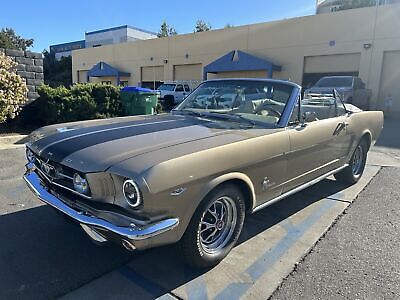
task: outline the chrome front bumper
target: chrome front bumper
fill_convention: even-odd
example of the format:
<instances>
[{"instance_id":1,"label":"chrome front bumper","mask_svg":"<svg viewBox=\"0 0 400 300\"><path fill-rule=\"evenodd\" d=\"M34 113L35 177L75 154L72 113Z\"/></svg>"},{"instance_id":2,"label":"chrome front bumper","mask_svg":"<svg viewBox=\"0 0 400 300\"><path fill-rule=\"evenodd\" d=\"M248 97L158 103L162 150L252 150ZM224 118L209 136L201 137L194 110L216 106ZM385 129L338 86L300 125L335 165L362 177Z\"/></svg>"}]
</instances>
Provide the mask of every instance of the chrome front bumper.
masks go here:
<instances>
[{"instance_id":1,"label":"chrome front bumper","mask_svg":"<svg viewBox=\"0 0 400 300\"><path fill-rule=\"evenodd\" d=\"M105 242L107 239L103 232L110 233L119 238L125 247L130 250L137 248L135 242L139 242L143 244L141 241L151 238L173 229L179 225L179 219L175 218L166 219L155 223L144 226L139 226L132 223L129 227L125 227L117 226L107 221L88 214L87 212L78 210L69 206L49 192L36 172L34 164L29 164L26 166L27 170L23 178L28 186L36 195L42 201L75 220L79 223L87 234L94 240L98 242Z\"/></svg>"}]
</instances>

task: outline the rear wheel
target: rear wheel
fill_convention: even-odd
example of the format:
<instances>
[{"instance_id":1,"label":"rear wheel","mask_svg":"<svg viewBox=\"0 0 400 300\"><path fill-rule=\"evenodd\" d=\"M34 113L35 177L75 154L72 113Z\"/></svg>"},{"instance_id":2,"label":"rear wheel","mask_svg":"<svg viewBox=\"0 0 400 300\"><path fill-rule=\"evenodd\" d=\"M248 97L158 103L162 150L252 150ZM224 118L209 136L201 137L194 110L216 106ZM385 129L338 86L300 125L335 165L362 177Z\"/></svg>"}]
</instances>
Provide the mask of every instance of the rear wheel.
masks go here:
<instances>
[{"instance_id":1,"label":"rear wheel","mask_svg":"<svg viewBox=\"0 0 400 300\"><path fill-rule=\"evenodd\" d=\"M343 183L348 184L355 184L359 180L362 175L365 168L366 161L367 157L368 146L366 141L362 140L357 146L353 153L349 163L350 165L341 171L334 175L337 180Z\"/></svg>"},{"instance_id":2,"label":"rear wheel","mask_svg":"<svg viewBox=\"0 0 400 300\"><path fill-rule=\"evenodd\" d=\"M217 264L229 253L236 243L242 230L245 214L245 207L244 196L236 186L230 185L224 185L210 193L204 201L200 205L196 211L182 239L183 253L186 261L191 265L197 267L209 267Z\"/></svg>"}]
</instances>

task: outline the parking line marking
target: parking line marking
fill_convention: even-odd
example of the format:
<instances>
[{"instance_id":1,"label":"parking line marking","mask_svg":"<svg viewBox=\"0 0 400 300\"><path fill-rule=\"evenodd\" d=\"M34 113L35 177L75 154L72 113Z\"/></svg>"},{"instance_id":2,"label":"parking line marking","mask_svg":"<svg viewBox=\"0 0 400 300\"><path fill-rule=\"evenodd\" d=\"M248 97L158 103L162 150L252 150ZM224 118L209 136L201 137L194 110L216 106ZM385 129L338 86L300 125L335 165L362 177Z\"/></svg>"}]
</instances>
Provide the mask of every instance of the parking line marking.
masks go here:
<instances>
[{"instance_id":1,"label":"parking line marking","mask_svg":"<svg viewBox=\"0 0 400 300\"><path fill-rule=\"evenodd\" d=\"M297 242L300 237L304 235L307 231L313 225L331 208L336 204L336 200L333 200L325 198L323 203L306 219L296 226L288 226L289 231L276 245L269 249L251 265L247 269L245 273L249 274L254 282L258 279L274 265L279 259L293 244ZM252 285L251 283L244 284L242 283L231 283L217 295L215 299L228 299L234 296L237 298L243 296Z\"/></svg>"},{"instance_id":2,"label":"parking line marking","mask_svg":"<svg viewBox=\"0 0 400 300\"><path fill-rule=\"evenodd\" d=\"M138 287L143 289L146 291L155 298L160 297L164 295L169 293L169 291L164 288L156 283L151 281L144 277L140 274L135 271L130 267L126 265L118 269L118 272L123 276L129 280L135 283Z\"/></svg>"},{"instance_id":3,"label":"parking line marking","mask_svg":"<svg viewBox=\"0 0 400 300\"><path fill-rule=\"evenodd\" d=\"M204 276L197 276L192 280L186 284L185 283L185 288L188 299L209 299L208 294L207 287L204 281ZM191 268L185 265L184 270L185 278L190 278L194 276L190 276L196 271Z\"/></svg>"}]
</instances>

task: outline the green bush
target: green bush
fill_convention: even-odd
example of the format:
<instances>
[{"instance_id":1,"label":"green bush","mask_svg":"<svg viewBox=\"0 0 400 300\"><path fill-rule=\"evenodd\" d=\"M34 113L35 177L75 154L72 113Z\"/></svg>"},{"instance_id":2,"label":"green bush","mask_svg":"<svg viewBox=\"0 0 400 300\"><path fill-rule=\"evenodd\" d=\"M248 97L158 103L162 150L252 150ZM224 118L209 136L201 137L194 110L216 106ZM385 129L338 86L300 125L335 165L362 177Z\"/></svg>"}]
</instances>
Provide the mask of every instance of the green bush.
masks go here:
<instances>
[{"instance_id":1,"label":"green bush","mask_svg":"<svg viewBox=\"0 0 400 300\"><path fill-rule=\"evenodd\" d=\"M122 109L120 99L120 88L115 86L96 83L88 83L86 84L77 84L69 88L62 86L54 88L47 85L43 85L38 89L39 97L38 99L24 108L21 115L23 123L32 125L33 124L40 126L58 123L68 122L92 119L122 116Z\"/></svg>"}]
</instances>

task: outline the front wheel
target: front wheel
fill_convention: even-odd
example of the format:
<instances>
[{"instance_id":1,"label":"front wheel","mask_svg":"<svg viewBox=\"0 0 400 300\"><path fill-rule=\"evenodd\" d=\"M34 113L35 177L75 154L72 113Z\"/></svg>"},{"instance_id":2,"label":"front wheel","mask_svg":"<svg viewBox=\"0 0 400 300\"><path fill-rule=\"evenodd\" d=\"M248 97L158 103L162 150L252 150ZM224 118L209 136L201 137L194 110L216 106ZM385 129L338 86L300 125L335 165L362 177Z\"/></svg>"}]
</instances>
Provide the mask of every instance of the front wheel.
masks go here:
<instances>
[{"instance_id":1,"label":"front wheel","mask_svg":"<svg viewBox=\"0 0 400 300\"><path fill-rule=\"evenodd\" d=\"M245 206L244 197L240 190L234 185L227 184L220 187L210 193L200 205L196 211L182 239L182 248L185 259L190 265L203 268L213 266L219 263L229 253L236 243L238 239L242 229L245 216Z\"/></svg>"},{"instance_id":2,"label":"front wheel","mask_svg":"<svg viewBox=\"0 0 400 300\"><path fill-rule=\"evenodd\" d=\"M362 140L357 146L353 153L349 163L349 166L341 171L334 175L337 180L343 183L348 184L355 184L359 180L362 175L365 168L367 156L368 146L365 140Z\"/></svg>"}]
</instances>

